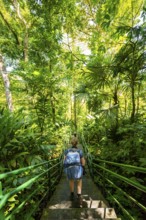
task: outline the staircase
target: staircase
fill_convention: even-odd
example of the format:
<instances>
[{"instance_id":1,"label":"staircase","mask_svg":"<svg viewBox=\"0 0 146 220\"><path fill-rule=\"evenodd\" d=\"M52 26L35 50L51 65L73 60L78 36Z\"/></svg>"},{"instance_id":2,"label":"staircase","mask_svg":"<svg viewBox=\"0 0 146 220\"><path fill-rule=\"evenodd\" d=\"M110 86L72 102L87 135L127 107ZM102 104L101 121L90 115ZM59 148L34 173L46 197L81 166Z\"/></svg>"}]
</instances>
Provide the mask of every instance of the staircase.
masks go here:
<instances>
[{"instance_id":1,"label":"staircase","mask_svg":"<svg viewBox=\"0 0 146 220\"><path fill-rule=\"evenodd\" d=\"M69 189L68 182L65 175L64 174L56 190L51 199L48 203L47 207L44 210L42 215L41 220L82 220L86 219L93 220L93 219L98 220L120 220L117 216L115 212L114 208L110 208L108 203L107 202L103 197L101 193L91 179L87 171L86 177L84 175L83 179L82 202L75 198L74 198L72 202L69 197Z\"/></svg>"},{"instance_id":2,"label":"staircase","mask_svg":"<svg viewBox=\"0 0 146 220\"><path fill-rule=\"evenodd\" d=\"M48 209L44 212L42 217L41 220L52 220L54 219L61 220L65 219L70 220L90 219L106 220L111 219L116 220L118 219L115 212L113 208L109 208L105 207L105 204L101 201L92 200L88 200L83 195L82 208L78 201L76 198L74 201L63 201L59 204L53 205L48 206Z\"/></svg>"}]
</instances>

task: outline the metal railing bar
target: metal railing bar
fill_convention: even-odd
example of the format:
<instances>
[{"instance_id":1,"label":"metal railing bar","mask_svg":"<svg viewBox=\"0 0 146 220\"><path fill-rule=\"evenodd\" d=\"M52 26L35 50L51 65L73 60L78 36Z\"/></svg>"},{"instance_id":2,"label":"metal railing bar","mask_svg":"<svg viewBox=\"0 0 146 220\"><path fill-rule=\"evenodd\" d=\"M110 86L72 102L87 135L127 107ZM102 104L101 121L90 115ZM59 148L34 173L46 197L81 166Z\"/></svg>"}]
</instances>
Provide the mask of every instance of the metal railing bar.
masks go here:
<instances>
[{"instance_id":1,"label":"metal railing bar","mask_svg":"<svg viewBox=\"0 0 146 220\"><path fill-rule=\"evenodd\" d=\"M57 165L62 163L61 167L59 168L62 169L63 165L63 161L62 160L60 161L59 162ZM55 170L54 173L51 173L51 178L56 172L60 172L57 170ZM52 166L52 168L53 168L53 167Z\"/></svg>"},{"instance_id":2,"label":"metal railing bar","mask_svg":"<svg viewBox=\"0 0 146 220\"><path fill-rule=\"evenodd\" d=\"M128 194L126 193L128 192L126 192L119 187L110 180L107 178L103 177L103 176L102 174L95 170L96 173L98 173L98 175L102 176L102 179L103 178L108 182L114 187L116 188L121 192L129 199L133 202L143 210L146 212L146 207L144 206L142 206L144 205L140 203L134 198Z\"/></svg>"},{"instance_id":3,"label":"metal railing bar","mask_svg":"<svg viewBox=\"0 0 146 220\"><path fill-rule=\"evenodd\" d=\"M48 189L44 195L41 199L41 201L40 199L38 203L36 203L36 204L32 211L30 212L26 219L26 220L30 220L30 218L36 209L45 197L48 193L49 189Z\"/></svg>"},{"instance_id":4,"label":"metal railing bar","mask_svg":"<svg viewBox=\"0 0 146 220\"><path fill-rule=\"evenodd\" d=\"M143 173L146 173L146 168L142 167L138 167L126 164L118 163L109 161L103 160L96 158L94 158L94 160L103 162L109 164L116 166L129 168L136 171Z\"/></svg>"},{"instance_id":5,"label":"metal railing bar","mask_svg":"<svg viewBox=\"0 0 146 220\"><path fill-rule=\"evenodd\" d=\"M53 182L50 187L50 188L55 185L53 184L56 183L59 175L58 175ZM55 188L54 186L53 188Z\"/></svg>"},{"instance_id":6,"label":"metal railing bar","mask_svg":"<svg viewBox=\"0 0 146 220\"><path fill-rule=\"evenodd\" d=\"M128 216L130 220L135 220L130 214L119 202L109 191L108 192L112 198L118 205L122 210L123 212L124 213Z\"/></svg>"},{"instance_id":7,"label":"metal railing bar","mask_svg":"<svg viewBox=\"0 0 146 220\"><path fill-rule=\"evenodd\" d=\"M49 168L46 170L47 167L46 166L43 168L45 171L40 173L40 171L44 171L42 169L36 172L36 174L37 175L22 184L10 192L4 195L2 194L3 192L1 188L0 192L1 201L0 206L0 211L2 211L5 205L9 198L10 198L14 195L23 190L29 186L33 184L42 176L46 173L50 171L57 166L62 163L63 166L62 159L62 155L61 155L57 158L55 158L51 160L43 162L38 164L25 167L15 170L10 171L5 173L0 174L0 180L3 179L7 178L10 176L17 175L23 173L27 176L29 175L30 171L32 171L39 167L49 164ZM5 217L3 216L4 219L7 220L11 219L14 215L15 217L15 213L19 213L20 211L24 206L26 202L27 201L34 195L35 195L42 186L43 185L49 180L47 178L47 180L31 193L19 206L12 210L11 215L7 214ZM48 189L46 193L44 194L42 198L37 204L29 216L31 216L40 203L44 198L50 189L50 187L52 188L56 182L59 177L61 173L53 180L53 181L51 185ZM51 175L55 175L55 174L58 170L54 171L56 172L51 173ZM59 162L54 164L55 161L59 161ZM27 171L29 171L28 173L24 173ZM38 172L39 174L38 176L37 174ZM2 214L1 212L0 215ZM28 217L27 219L29 219Z\"/></svg>"},{"instance_id":8,"label":"metal railing bar","mask_svg":"<svg viewBox=\"0 0 146 220\"><path fill-rule=\"evenodd\" d=\"M59 162L49 168L48 171L49 171L60 164L61 163L63 162L61 161L59 161Z\"/></svg>"},{"instance_id":9,"label":"metal railing bar","mask_svg":"<svg viewBox=\"0 0 146 220\"><path fill-rule=\"evenodd\" d=\"M20 211L21 207L22 209L23 207L24 206L26 201L30 199L42 186L43 185L48 181L48 179L38 187L34 192L21 203L8 217L7 215L5 220L9 220L12 216L14 214L18 211ZM42 201L44 197L45 197L49 190L48 188L47 193L46 192L41 200ZM54 182L56 182L57 179L59 175L58 175L56 179L54 179L56 180L52 183L51 188L53 184L54 186ZM54 172L55 174L58 170ZM38 206L40 203L39 201ZM38 207L37 205L36 209Z\"/></svg>"},{"instance_id":10,"label":"metal railing bar","mask_svg":"<svg viewBox=\"0 0 146 220\"><path fill-rule=\"evenodd\" d=\"M146 212L146 207L144 206L140 203L134 198L128 194L126 192L116 185L110 180L106 178L105 178L108 182L116 188L121 192L129 199L133 202L143 210Z\"/></svg>"},{"instance_id":11,"label":"metal railing bar","mask_svg":"<svg viewBox=\"0 0 146 220\"><path fill-rule=\"evenodd\" d=\"M23 168L22 168L15 170L5 173L0 174L0 180L8 177L12 175L16 175L25 172L23 171L32 170L34 168L36 168L43 165L51 162L52 161L56 160L57 159L53 159L53 160L45 162L35 165L30 166Z\"/></svg>"},{"instance_id":12,"label":"metal railing bar","mask_svg":"<svg viewBox=\"0 0 146 220\"><path fill-rule=\"evenodd\" d=\"M44 172L40 174L35 177L34 177L31 179L27 181L21 185L17 187L17 188L3 196L1 201L0 208L1 209L5 204L10 197L22 190L29 186L30 184L34 183L37 179L49 171L47 170L45 171Z\"/></svg>"},{"instance_id":13,"label":"metal railing bar","mask_svg":"<svg viewBox=\"0 0 146 220\"><path fill-rule=\"evenodd\" d=\"M51 173L50 177L53 177L56 172L57 174L58 170L54 171L53 173Z\"/></svg>"},{"instance_id":14,"label":"metal railing bar","mask_svg":"<svg viewBox=\"0 0 146 220\"><path fill-rule=\"evenodd\" d=\"M17 187L17 188L3 196L1 200L0 209L4 206L8 199L15 194L29 186L31 184L35 182L38 178L46 173L54 167L59 165L57 164L61 163L60 162L56 164L52 167L48 169L42 173L32 178L21 185Z\"/></svg>"},{"instance_id":15,"label":"metal railing bar","mask_svg":"<svg viewBox=\"0 0 146 220\"><path fill-rule=\"evenodd\" d=\"M86 143L84 139L83 141L84 136L82 139L82 140L84 151L87 155L89 169L93 164L98 167L111 174L115 177L125 182L130 185L134 186L136 188L141 191L146 192L146 187L137 182L136 182L125 177L109 170L104 167L102 167L99 165L95 164L96 162L96 161L111 165L116 166L123 168L126 168L123 170L130 170L141 173L146 173L146 168L144 167L139 167L131 165L126 164L122 164L110 161L99 159L94 156L90 153ZM113 183L113 182L100 173L95 169L94 172L97 173L103 178L110 184L118 190L125 196L135 204L141 208L142 210L146 212L146 208L143 204L139 203L136 199L131 196L124 191ZM111 193L107 190L106 190L112 197L113 199L119 206L127 216L129 220L134 220L134 219L130 214L120 203L115 197L111 195ZM95 162L95 163L93 162L94 160ZM95 179L94 181L96 182ZM93 170L93 167L92 168Z\"/></svg>"},{"instance_id":16,"label":"metal railing bar","mask_svg":"<svg viewBox=\"0 0 146 220\"><path fill-rule=\"evenodd\" d=\"M146 194L146 187L142 185L139 183L133 181L123 176L118 174L103 167L94 163L93 162L94 166L96 166L106 171L111 174L113 174L111 175L117 178L122 180L130 185L131 185L140 190L141 191L145 192Z\"/></svg>"},{"instance_id":17,"label":"metal railing bar","mask_svg":"<svg viewBox=\"0 0 146 220\"><path fill-rule=\"evenodd\" d=\"M87 153L91 155L87 157L92 157L93 160L94 158L94 160L103 162L117 166L119 166L129 168L138 172L145 173L146 173L146 168L142 167L139 167L131 165L120 163L113 162L100 159L96 158L95 159L95 155L94 157L89 153ZM90 152L89 151L86 144L85 145L86 152Z\"/></svg>"},{"instance_id":18,"label":"metal railing bar","mask_svg":"<svg viewBox=\"0 0 146 220\"><path fill-rule=\"evenodd\" d=\"M40 185L39 186L39 187L32 192L20 205L13 210L11 214L7 215L6 214L5 220L9 220L16 212L21 210L27 201L39 190L40 190L41 187L42 189L42 185L44 185L48 180L48 179L45 181Z\"/></svg>"}]
</instances>

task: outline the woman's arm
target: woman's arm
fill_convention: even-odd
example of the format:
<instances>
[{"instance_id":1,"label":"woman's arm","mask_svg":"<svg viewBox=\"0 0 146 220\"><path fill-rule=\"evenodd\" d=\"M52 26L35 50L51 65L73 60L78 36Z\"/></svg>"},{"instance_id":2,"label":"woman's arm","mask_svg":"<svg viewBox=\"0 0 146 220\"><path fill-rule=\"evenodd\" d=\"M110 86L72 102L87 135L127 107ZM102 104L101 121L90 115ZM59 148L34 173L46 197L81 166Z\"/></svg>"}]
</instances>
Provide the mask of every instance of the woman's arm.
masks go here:
<instances>
[{"instance_id":1,"label":"woman's arm","mask_svg":"<svg viewBox=\"0 0 146 220\"><path fill-rule=\"evenodd\" d=\"M81 159L81 165L84 166L85 166L85 160L83 156Z\"/></svg>"}]
</instances>

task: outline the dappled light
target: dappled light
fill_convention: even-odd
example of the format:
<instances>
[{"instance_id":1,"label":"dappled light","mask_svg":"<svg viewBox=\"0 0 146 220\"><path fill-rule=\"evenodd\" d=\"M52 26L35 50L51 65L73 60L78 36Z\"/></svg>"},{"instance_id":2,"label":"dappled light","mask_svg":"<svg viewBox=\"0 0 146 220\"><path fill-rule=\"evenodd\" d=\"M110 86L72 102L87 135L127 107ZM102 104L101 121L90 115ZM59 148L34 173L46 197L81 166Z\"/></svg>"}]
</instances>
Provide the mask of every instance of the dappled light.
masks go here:
<instances>
[{"instance_id":1,"label":"dappled light","mask_svg":"<svg viewBox=\"0 0 146 220\"><path fill-rule=\"evenodd\" d=\"M144 220L146 215L146 203L145 199L146 187L146 87L146 9L144 0L59 0L0 0L0 131L0 220L44 220L63 219L67 218L74 219L117 219L126 220L131 219ZM86 163L80 170L85 172L83 188L83 195L82 208L76 201L70 201L68 197L69 188L62 188L61 183L66 186L63 163L66 150L71 147L71 137L75 132L77 136L79 145L83 151ZM94 193L89 190L93 185ZM60 197L53 199L60 192Z\"/></svg>"}]
</instances>

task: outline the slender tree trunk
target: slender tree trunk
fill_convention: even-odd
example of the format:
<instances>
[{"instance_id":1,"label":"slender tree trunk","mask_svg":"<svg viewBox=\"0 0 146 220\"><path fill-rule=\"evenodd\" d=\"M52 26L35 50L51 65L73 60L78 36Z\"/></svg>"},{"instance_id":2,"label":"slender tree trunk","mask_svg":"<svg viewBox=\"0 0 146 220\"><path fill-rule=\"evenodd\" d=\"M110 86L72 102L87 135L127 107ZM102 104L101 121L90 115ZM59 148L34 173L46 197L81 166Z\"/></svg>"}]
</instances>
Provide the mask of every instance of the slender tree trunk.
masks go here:
<instances>
[{"instance_id":1,"label":"slender tree trunk","mask_svg":"<svg viewBox=\"0 0 146 220\"><path fill-rule=\"evenodd\" d=\"M134 64L135 66L134 62L135 54L135 46L133 42L132 49L132 65L131 80L131 97L132 105L131 120L132 124L135 120L136 105L135 100L135 88L136 74Z\"/></svg>"},{"instance_id":2,"label":"slender tree trunk","mask_svg":"<svg viewBox=\"0 0 146 220\"><path fill-rule=\"evenodd\" d=\"M131 87L131 92L132 98L131 96L132 100L132 106L131 119L132 124L133 123L135 119L135 85L133 81Z\"/></svg>"},{"instance_id":3,"label":"slender tree trunk","mask_svg":"<svg viewBox=\"0 0 146 220\"><path fill-rule=\"evenodd\" d=\"M127 99L125 95L124 100L124 107L125 117L127 114Z\"/></svg>"},{"instance_id":4,"label":"slender tree trunk","mask_svg":"<svg viewBox=\"0 0 146 220\"><path fill-rule=\"evenodd\" d=\"M28 38L29 40L28 31L26 27L26 30L24 38L24 61L27 62L28 62Z\"/></svg>"},{"instance_id":5,"label":"slender tree trunk","mask_svg":"<svg viewBox=\"0 0 146 220\"><path fill-rule=\"evenodd\" d=\"M22 14L21 12L20 5L19 1L17 0L13 0L13 5L16 11L17 15L19 19L23 24L24 32L23 48L23 53L24 61L27 62L28 60L28 47L29 41L28 30L30 26L30 25L26 20Z\"/></svg>"},{"instance_id":6,"label":"slender tree trunk","mask_svg":"<svg viewBox=\"0 0 146 220\"><path fill-rule=\"evenodd\" d=\"M51 94L50 99L52 111L52 119L54 126L56 122L56 116L55 105L52 91Z\"/></svg>"},{"instance_id":7,"label":"slender tree trunk","mask_svg":"<svg viewBox=\"0 0 146 220\"><path fill-rule=\"evenodd\" d=\"M73 103L73 107L72 105L73 109L73 114L74 128L77 133L77 116L76 107L77 109L76 102L76 96L75 92L76 86L76 77L74 69L74 65L73 56L71 52L71 64L72 78L72 89Z\"/></svg>"},{"instance_id":8,"label":"slender tree trunk","mask_svg":"<svg viewBox=\"0 0 146 220\"><path fill-rule=\"evenodd\" d=\"M118 93L118 86L115 86L113 97L114 102L114 106L116 106L115 112L116 116L116 127L118 127L118 123L119 119L118 121L119 113L119 108L118 104L119 106Z\"/></svg>"},{"instance_id":9,"label":"slender tree trunk","mask_svg":"<svg viewBox=\"0 0 146 220\"><path fill-rule=\"evenodd\" d=\"M51 87L50 100L50 101L52 112L52 120L55 127L56 119L56 115L55 102L53 95L53 91ZM52 67L51 58L50 61L50 74L52 71Z\"/></svg>"},{"instance_id":10,"label":"slender tree trunk","mask_svg":"<svg viewBox=\"0 0 146 220\"><path fill-rule=\"evenodd\" d=\"M138 89L137 101L137 105L136 112L138 115L140 102L139 98L140 94L141 84L139 84Z\"/></svg>"},{"instance_id":11,"label":"slender tree trunk","mask_svg":"<svg viewBox=\"0 0 146 220\"><path fill-rule=\"evenodd\" d=\"M10 112L14 111L13 110L12 99L12 97L10 89L10 83L9 79L8 74L6 71L6 69L4 65L2 56L0 53L0 70L3 80L5 89L6 99L7 105Z\"/></svg>"},{"instance_id":12,"label":"slender tree trunk","mask_svg":"<svg viewBox=\"0 0 146 220\"><path fill-rule=\"evenodd\" d=\"M71 111L70 118L71 116L71 121L73 121L73 93L71 91L70 97L71 95L71 99L70 106Z\"/></svg>"},{"instance_id":13,"label":"slender tree trunk","mask_svg":"<svg viewBox=\"0 0 146 220\"><path fill-rule=\"evenodd\" d=\"M132 69L131 84L131 96L132 106L131 119L132 124L135 120L135 76L134 65L134 61L135 47L133 42L132 47ZM134 8L133 1L131 1L132 15L132 30L134 26L134 17L133 12ZM133 30L132 32L132 37L133 35Z\"/></svg>"},{"instance_id":14,"label":"slender tree trunk","mask_svg":"<svg viewBox=\"0 0 146 220\"><path fill-rule=\"evenodd\" d=\"M76 100L76 94L74 92L74 119L75 131L77 131L77 111L76 113L77 108L76 103L77 105Z\"/></svg>"}]
</instances>

